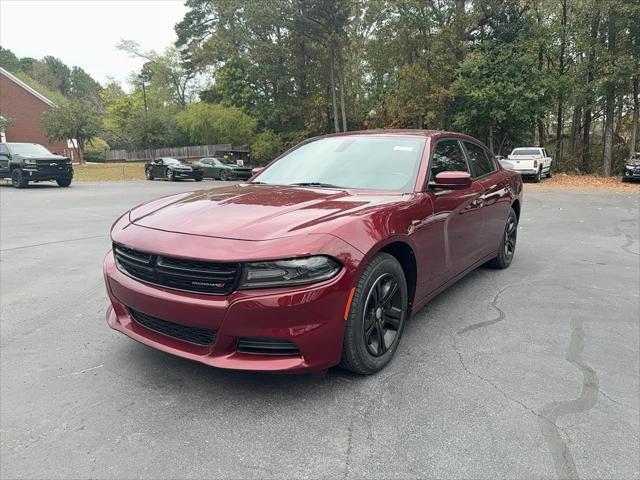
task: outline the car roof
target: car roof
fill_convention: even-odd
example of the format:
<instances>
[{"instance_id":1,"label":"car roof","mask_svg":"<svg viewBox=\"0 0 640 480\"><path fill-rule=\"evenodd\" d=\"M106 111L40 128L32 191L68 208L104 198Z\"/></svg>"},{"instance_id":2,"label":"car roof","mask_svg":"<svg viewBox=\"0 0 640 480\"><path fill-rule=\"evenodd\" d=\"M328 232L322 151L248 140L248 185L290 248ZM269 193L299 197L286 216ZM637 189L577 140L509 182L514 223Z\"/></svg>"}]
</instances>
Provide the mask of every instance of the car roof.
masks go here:
<instances>
[{"instance_id":1,"label":"car roof","mask_svg":"<svg viewBox=\"0 0 640 480\"><path fill-rule=\"evenodd\" d=\"M410 136L428 138L436 140L440 138L451 138L451 137L483 144L480 140L460 132L441 130L409 129L372 129L370 130L364 130L332 133L322 136L314 137L313 139L347 136L362 136L367 135L390 136Z\"/></svg>"}]
</instances>

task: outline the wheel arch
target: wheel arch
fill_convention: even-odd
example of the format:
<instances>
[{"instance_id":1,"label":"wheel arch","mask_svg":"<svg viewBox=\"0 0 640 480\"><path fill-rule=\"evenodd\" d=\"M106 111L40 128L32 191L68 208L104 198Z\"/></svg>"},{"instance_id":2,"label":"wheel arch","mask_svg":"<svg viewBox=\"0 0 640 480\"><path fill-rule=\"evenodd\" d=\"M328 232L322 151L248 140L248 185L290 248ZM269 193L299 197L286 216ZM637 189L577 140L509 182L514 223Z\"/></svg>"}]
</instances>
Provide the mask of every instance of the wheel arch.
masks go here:
<instances>
[{"instance_id":1,"label":"wheel arch","mask_svg":"<svg viewBox=\"0 0 640 480\"><path fill-rule=\"evenodd\" d=\"M407 284L409 308L410 313L415 299L417 280L417 265L415 253L412 247L406 242L396 239L380 247L371 257L378 253L383 252L392 255L400 264L403 270Z\"/></svg>"},{"instance_id":2,"label":"wheel arch","mask_svg":"<svg viewBox=\"0 0 640 480\"><path fill-rule=\"evenodd\" d=\"M516 198L513 202L511 206L514 210L516 214L516 216L519 222L521 209L520 202L520 200Z\"/></svg>"}]
</instances>

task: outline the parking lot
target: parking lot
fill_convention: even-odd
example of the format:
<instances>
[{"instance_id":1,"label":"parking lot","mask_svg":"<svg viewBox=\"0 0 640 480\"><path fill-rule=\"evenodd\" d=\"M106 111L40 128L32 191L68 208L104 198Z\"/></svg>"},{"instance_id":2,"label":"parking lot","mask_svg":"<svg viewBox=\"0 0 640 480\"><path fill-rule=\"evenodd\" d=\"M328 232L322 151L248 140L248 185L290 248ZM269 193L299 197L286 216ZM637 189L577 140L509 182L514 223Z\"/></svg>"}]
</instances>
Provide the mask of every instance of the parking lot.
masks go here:
<instances>
[{"instance_id":1,"label":"parking lot","mask_svg":"<svg viewBox=\"0 0 640 480\"><path fill-rule=\"evenodd\" d=\"M121 213L139 202L173 192L219 185L223 183L114 182L110 183L77 183L68 189L39 185L23 190L0 185L1 265L1 478L362 478L639 478L640 313L639 194L630 191L526 190L515 261L507 271L479 269L436 298L410 320L393 363L375 377L359 377L335 368L324 377L273 375L217 370L152 350L108 328L104 319L107 303L101 270L102 258L110 247L108 228Z\"/></svg>"}]
</instances>

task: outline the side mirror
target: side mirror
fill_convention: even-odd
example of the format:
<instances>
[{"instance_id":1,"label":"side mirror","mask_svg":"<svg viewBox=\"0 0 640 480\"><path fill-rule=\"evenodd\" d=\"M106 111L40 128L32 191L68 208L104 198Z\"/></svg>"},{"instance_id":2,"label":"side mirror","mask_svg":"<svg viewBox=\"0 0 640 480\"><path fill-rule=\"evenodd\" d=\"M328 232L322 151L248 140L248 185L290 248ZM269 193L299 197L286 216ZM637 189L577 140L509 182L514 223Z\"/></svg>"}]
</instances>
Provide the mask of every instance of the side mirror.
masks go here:
<instances>
[{"instance_id":1,"label":"side mirror","mask_svg":"<svg viewBox=\"0 0 640 480\"><path fill-rule=\"evenodd\" d=\"M460 190L469 188L472 184L472 180L470 175L468 172L456 171L448 171L446 172L442 172L436 175L435 180L431 186L433 186L437 188L453 190Z\"/></svg>"},{"instance_id":2,"label":"side mirror","mask_svg":"<svg viewBox=\"0 0 640 480\"><path fill-rule=\"evenodd\" d=\"M264 170L265 167L255 167L257 168L253 168L251 171L252 176L254 176L260 173Z\"/></svg>"}]
</instances>

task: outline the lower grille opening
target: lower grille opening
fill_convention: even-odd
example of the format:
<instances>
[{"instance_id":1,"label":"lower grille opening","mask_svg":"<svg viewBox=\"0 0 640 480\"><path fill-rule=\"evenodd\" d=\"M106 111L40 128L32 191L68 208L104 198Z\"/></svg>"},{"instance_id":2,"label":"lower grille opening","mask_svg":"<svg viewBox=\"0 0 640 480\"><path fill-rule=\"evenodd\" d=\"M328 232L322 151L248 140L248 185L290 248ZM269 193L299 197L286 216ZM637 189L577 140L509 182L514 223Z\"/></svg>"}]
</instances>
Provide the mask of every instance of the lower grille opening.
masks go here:
<instances>
[{"instance_id":1,"label":"lower grille opening","mask_svg":"<svg viewBox=\"0 0 640 480\"><path fill-rule=\"evenodd\" d=\"M289 341L272 338L240 337L237 346L237 352L246 353L268 355L301 355L301 353L294 343Z\"/></svg>"},{"instance_id":2,"label":"lower grille opening","mask_svg":"<svg viewBox=\"0 0 640 480\"><path fill-rule=\"evenodd\" d=\"M170 337L194 344L203 346L210 345L215 340L216 332L213 330L185 325L174 323L151 316L128 307L129 314L135 322L149 329Z\"/></svg>"}]
</instances>

